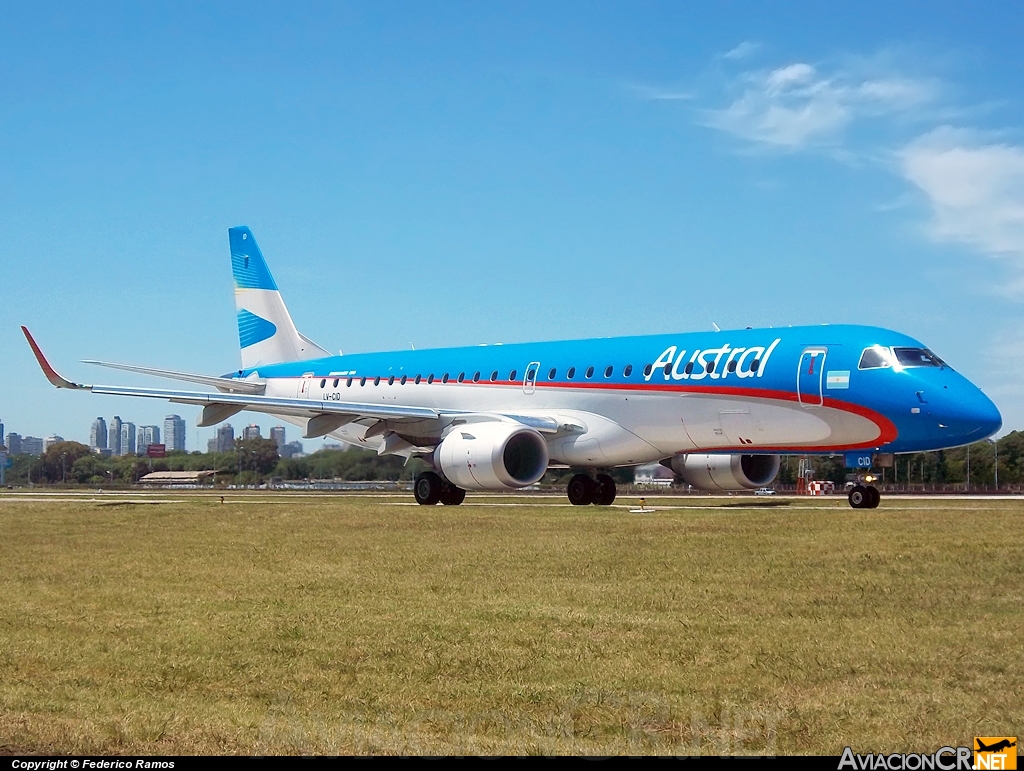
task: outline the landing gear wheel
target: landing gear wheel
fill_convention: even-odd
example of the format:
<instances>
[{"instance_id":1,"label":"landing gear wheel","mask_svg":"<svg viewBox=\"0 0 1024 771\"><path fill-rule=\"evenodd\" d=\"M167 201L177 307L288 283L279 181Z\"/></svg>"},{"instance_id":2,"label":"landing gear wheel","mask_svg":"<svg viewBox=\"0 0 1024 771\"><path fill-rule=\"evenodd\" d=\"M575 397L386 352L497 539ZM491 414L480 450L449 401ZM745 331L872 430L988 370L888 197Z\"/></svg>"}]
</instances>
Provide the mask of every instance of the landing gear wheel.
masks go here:
<instances>
[{"instance_id":1,"label":"landing gear wheel","mask_svg":"<svg viewBox=\"0 0 1024 771\"><path fill-rule=\"evenodd\" d=\"M858 484L851 489L848 495L848 500L851 507L859 509L868 507L869 496L868 489L863 486Z\"/></svg>"},{"instance_id":2,"label":"landing gear wheel","mask_svg":"<svg viewBox=\"0 0 1024 771\"><path fill-rule=\"evenodd\" d=\"M596 478L596 489L593 498L593 503L597 505L610 505L615 500L616 494L616 486L614 480L608 474L598 474Z\"/></svg>"},{"instance_id":3,"label":"landing gear wheel","mask_svg":"<svg viewBox=\"0 0 1024 771\"><path fill-rule=\"evenodd\" d=\"M451 484L444 484L440 496L440 503L447 506L456 506L462 504L466 495L466 491Z\"/></svg>"},{"instance_id":4,"label":"landing gear wheel","mask_svg":"<svg viewBox=\"0 0 1024 771\"><path fill-rule=\"evenodd\" d=\"M866 489L868 497L868 502L866 507L872 509L877 508L880 502L880 493L876 487L872 486L868 486Z\"/></svg>"},{"instance_id":5,"label":"landing gear wheel","mask_svg":"<svg viewBox=\"0 0 1024 771\"><path fill-rule=\"evenodd\" d=\"M570 480L567 487L567 494L571 504L580 506L587 505L593 502L594 496L597 486L594 480L586 474L576 474Z\"/></svg>"},{"instance_id":6,"label":"landing gear wheel","mask_svg":"<svg viewBox=\"0 0 1024 771\"><path fill-rule=\"evenodd\" d=\"M433 472L428 471L421 474L417 477L414 483L414 492L417 503L421 505L435 505L440 501L444 484L439 475Z\"/></svg>"}]
</instances>

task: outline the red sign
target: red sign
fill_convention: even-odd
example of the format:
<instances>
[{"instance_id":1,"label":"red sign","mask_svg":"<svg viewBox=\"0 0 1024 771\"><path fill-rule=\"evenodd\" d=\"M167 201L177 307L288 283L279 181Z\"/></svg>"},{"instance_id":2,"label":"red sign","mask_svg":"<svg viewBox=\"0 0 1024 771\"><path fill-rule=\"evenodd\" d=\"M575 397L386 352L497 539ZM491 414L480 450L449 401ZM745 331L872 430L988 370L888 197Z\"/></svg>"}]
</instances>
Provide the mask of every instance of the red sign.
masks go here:
<instances>
[{"instance_id":1,"label":"red sign","mask_svg":"<svg viewBox=\"0 0 1024 771\"><path fill-rule=\"evenodd\" d=\"M162 458L166 457L166 448L165 444L151 444L147 445L146 452L147 456L151 458Z\"/></svg>"}]
</instances>

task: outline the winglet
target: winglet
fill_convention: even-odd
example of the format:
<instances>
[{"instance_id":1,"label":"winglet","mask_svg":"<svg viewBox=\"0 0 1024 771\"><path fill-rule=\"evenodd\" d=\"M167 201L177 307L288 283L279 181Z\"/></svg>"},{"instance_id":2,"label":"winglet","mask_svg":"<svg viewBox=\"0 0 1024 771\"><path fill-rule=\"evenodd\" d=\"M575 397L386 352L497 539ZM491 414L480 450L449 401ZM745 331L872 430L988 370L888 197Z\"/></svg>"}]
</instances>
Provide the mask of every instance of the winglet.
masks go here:
<instances>
[{"instance_id":1,"label":"winglet","mask_svg":"<svg viewBox=\"0 0 1024 771\"><path fill-rule=\"evenodd\" d=\"M65 379L56 372L46 359L44 355L29 331L23 324L21 328L40 366L49 382L56 387L79 390L91 390L91 386L74 383Z\"/></svg>"}]
</instances>

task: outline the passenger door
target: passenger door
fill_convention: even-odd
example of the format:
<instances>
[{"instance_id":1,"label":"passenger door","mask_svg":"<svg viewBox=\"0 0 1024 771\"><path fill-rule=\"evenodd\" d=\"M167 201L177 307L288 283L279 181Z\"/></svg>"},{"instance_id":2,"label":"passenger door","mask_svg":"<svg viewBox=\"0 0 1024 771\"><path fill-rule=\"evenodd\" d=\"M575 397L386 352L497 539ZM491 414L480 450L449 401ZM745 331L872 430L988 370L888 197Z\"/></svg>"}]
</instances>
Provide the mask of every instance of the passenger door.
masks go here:
<instances>
[{"instance_id":1,"label":"passenger door","mask_svg":"<svg viewBox=\"0 0 1024 771\"><path fill-rule=\"evenodd\" d=\"M530 362L527 366L524 374L523 387L524 394L528 395L534 393L540 366L540 362Z\"/></svg>"},{"instance_id":2,"label":"passenger door","mask_svg":"<svg viewBox=\"0 0 1024 771\"><path fill-rule=\"evenodd\" d=\"M827 349L823 347L808 347L802 353L798 369L797 380L797 393L800 404L806 407L817 407L823 405L823 395L822 388L824 372L824 367Z\"/></svg>"}]
</instances>

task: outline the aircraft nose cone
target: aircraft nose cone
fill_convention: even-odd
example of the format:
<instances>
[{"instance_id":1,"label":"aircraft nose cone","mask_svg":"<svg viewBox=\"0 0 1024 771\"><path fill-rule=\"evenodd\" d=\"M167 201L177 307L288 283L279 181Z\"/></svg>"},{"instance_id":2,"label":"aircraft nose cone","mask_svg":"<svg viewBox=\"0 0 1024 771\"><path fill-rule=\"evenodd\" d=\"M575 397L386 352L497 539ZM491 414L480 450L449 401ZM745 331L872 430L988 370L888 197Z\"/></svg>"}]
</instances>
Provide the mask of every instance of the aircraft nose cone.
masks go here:
<instances>
[{"instance_id":1,"label":"aircraft nose cone","mask_svg":"<svg viewBox=\"0 0 1024 771\"><path fill-rule=\"evenodd\" d=\"M970 441L979 441L995 434L1002 427L1002 420L1001 415L995 404L983 393L976 389L971 398L965 400L959 421Z\"/></svg>"}]
</instances>

